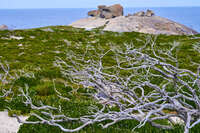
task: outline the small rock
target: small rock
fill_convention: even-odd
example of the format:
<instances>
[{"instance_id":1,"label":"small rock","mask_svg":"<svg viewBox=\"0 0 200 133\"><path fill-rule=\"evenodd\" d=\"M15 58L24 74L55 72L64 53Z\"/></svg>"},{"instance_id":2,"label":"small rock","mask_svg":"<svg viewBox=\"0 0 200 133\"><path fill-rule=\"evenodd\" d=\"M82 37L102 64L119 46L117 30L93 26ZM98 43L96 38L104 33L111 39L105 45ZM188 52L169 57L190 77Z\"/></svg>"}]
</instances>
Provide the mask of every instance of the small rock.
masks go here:
<instances>
[{"instance_id":1,"label":"small rock","mask_svg":"<svg viewBox=\"0 0 200 133\"><path fill-rule=\"evenodd\" d=\"M154 16L155 14L153 11L148 9L145 14L145 16L150 17Z\"/></svg>"},{"instance_id":2,"label":"small rock","mask_svg":"<svg viewBox=\"0 0 200 133\"><path fill-rule=\"evenodd\" d=\"M38 53L38 55L43 55L43 53Z\"/></svg>"},{"instance_id":3,"label":"small rock","mask_svg":"<svg viewBox=\"0 0 200 133\"><path fill-rule=\"evenodd\" d=\"M155 13L151 10L148 9L146 12L142 11L138 12L132 15L135 16L142 17L146 16L147 17L151 17L155 15Z\"/></svg>"},{"instance_id":4,"label":"small rock","mask_svg":"<svg viewBox=\"0 0 200 133\"><path fill-rule=\"evenodd\" d=\"M141 12L138 12L132 15L135 16L141 17L145 16L145 12L143 11L139 11Z\"/></svg>"},{"instance_id":5,"label":"small rock","mask_svg":"<svg viewBox=\"0 0 200 133\"><path fill-rule=\"evenodd\" d=\"M0 30L8 30L8 26L7 26L3 24L4 25L0 25Z\"/></svg>"},{"instance_id":6,"label":"small rock","mask_svg":"<svg viewBox=\"0 0 200 133\"><path fill-rule=\"evenodd\" d=\"M35 36L30 36L31 39L35 39Z\"/></svg>"},{"instance_id":7,"label":"small rock","mask_svg":"<svg viewBox=\"0 0 200 133\"><path fill-rule=\"evenodd\" d=\"M5 37L1 37L1 39L5 40L9 40L10 38Z\"/></svg>"},{"instance_id":8,"label":"small rock","mask_svg":"<svg viewBox=\"0 0 200 133\"><path fill-rule=\"evenodd\" d=\"M171 120L174 124L178 124L183 125L184 123L184 121L178 117L170 117Z\"/></svg>"},{"instance_id":9,"label":"small rock","mask_svg":"<svg viewBox=\"0 0 200 133\"><path fill-rule=\"evenodd\" d=\"M53 32L55 31L50 28L45 28L47 29L42 29L42 31L49 32Z\"/></svg>"},{"instance_id":10,"label":"small rock","mask_svg":"<svg viewBox=\"0 0 200 133\"><path fill-rule=\"evenodd\" d=\"M14 36L10 36L10 39L14 39L18 40L25 39L22 37Z\"/></svg>"},{"instance_id":11,"label":"small rock","mask_svg":"<svg viewBox=\"0 0 200 133\"><path fill-rule=\"evenodd\" d=\"M18 44L19 47L23 46L23 44Z\"/></svg>"},{"instance_id":12,"label":"small rock","mask_svg":"<svg viewBox=\"0 0 200 133\"><path fill-rule=\"evenodd\" d=\"M63 40L67 45L68 46L72 45L71 44L71 42L65 39Z\"/></svg>"},{"instance_id":13,"label":"small rock","mask_svg":"<svg viewBox=\"0 0 200 133\"><path fill-rule=\"evenodd\" d=\"M59 51L52 51L57 54L62 53Z\"/></svg>"},{"instance_id":14,"label":"small rock","mask_svg":"<svg viewBox=\"0 0 200 133\"><path fill-rule=\"evenodd\" d=\"M126 17L134 16L132 14L128 13L128 15Z\"/></svg>"}]
</instances>

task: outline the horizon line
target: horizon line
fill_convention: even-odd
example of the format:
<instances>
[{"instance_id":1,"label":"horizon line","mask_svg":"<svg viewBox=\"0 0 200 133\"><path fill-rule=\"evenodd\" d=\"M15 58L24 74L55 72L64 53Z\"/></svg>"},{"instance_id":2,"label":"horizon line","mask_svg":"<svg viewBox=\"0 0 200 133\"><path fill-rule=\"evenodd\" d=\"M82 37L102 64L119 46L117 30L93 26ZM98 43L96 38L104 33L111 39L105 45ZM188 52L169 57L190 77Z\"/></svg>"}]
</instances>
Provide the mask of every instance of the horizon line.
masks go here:
<instances>
[{"instance_id":1,"label":"horizon line","mask_svg":"<svg viewBox=\"0 0 200 133\"><path fill-rule=\"evenodd\" d=\"M85 9L98 8L96 7L45 7L39 8L36 7L32 8L1 8L0 10L5 10L10 9L8 10L15 9L13 10L18 9ZM193 8L200 7L200 5L198 6L145 6L147 7L143 6L129 7L123 7L126 8L177 8L175 7L179 8L190 7L190 8L195 7Z\"/></svg>"}]
</instances>

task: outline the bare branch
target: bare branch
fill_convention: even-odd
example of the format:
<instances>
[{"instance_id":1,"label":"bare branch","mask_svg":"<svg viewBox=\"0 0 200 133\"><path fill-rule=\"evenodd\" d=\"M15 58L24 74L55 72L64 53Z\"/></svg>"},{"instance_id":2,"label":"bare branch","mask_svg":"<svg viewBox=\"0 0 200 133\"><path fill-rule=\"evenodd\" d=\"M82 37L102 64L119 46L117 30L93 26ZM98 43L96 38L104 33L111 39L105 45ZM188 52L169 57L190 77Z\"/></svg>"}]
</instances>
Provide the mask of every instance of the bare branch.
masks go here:
<instances>
[{"instance_id":1,"label":"bare branch","mask_svg":"<svg viewBox=\"0 0 200 133\"><path fill-rule=\"evenodd\" d=\"M40 106L34 105L28 93L28 86L25 93L21 88L22 95L25 99L24 103L31 106L32 110L39 110L41 114L48 116L44 118L37 114L31 114L39 119L35 122L25 122L23 123L33 124L44 123L58 127L65 132L76 132L91 124L97 123L101 123L102 128L106 128L122 120L136 120L140 122L138 126L132 129L143 127L146 123L150 123L153 126L160 128L169 129L173 128L174 123L171 119L175 117L184 122L185 129L185 133L189 133L189 129L200 123L200 101L199 97L200 85L200 67L197 68L197 73L187 69L180 69L177 64L177 56L172 53L180 44L176 42L173 43L171 48L162 54L156 47L156 43L155 39L148 38L142 48L136 48L132 45L125 44L125 47L120 49L112 49L104 53L89 59L86 57L88 50L83 56L77 55L72 52L67 57L68 63L60 58L56 58L54 65L60 68L61 71L64 76L69 77L71 83L84 86L86 88L92 88L96 90L95 94L92 94L95 99L104 107L100 108L94 107L89 111L91 115L84 115L78 118L74 118L68 117L60 112L61 114L54 115L50 110L59 110L59 108L49 106L41 104ZM82 123L79 127L72 129L67 129L60 124L62 122L69 122L72 121L76 121ZM117 62L111 66L106 66L104 58L110 51L115 55L109 58ZM54 87L54 89L60 98L68 100L68 98L63 97L61 93ZM169 124L161 124L156 122L156 120L166 120ZM114 106L118 107L119 111L114 111L110 108ZM150 51L145 51L146 47L150 48ZM111 121L104 124L100 122L104 122L109 120Z\"/></svg>"}]
</instances>

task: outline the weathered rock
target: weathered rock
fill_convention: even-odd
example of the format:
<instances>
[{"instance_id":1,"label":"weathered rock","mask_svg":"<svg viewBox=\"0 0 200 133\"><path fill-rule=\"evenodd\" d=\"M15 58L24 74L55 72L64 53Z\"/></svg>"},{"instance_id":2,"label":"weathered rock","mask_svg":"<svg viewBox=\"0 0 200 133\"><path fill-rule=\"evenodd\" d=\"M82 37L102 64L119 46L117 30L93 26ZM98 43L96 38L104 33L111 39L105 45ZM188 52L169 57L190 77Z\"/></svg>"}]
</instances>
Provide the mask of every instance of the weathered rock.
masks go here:
<instances>
[{"instance_id":1,"label":"weathered rock","mask_svg":"<svg viewBox=\"0 0 200 133\"><path fill-rule=\"evenodd\" d=\"M110 7L109 5L108 10L112 13L113 17L123 16L123 8L120 4L116 4L111 6Z\"/></svg>"},{"instance_id":2,"label":"weathered rock","mask_svg":"<svg viewBox=\"0 0 200 133\"><path fill-rule=\"evenodd\" d=\"M4 25L0 25L0 30L8 30L8 26L7 26L3 24Z\"/></svg>"},{"instance_id":3,"label":"weathered rock","mask_svg":"<svg viewBox=\"0 0 200 133\"><path fill-rule=\"evenodd\" d=\"M150 17L154 16L155 14L153 11L148 9L145 14L145 16Z\"/></svg>"},{"instance_id":4,"label":"weathered rock","mask_svg":"<svg viewBox=\"0 0 200 133\"><path fill-rule=\"evenodd\" d=\"M102 9L106 8L106 5L100 5L99 4L98 9Z\"/></svg>"},{"instance_id":5,"label":"weathered rock","mask_svg":"<svg viewBox=\"0 0 200 133\"><path fill-rule=\"evenodd\" d=\"M126 17L129 17L133 15L129 13Z\"/></svg>"},{"instance_id":6,"label":"weathered rock","mask_svg":"<svg viewBox=\"0 0 200 133\"><path fill-rule=\"evenodd\" d=\"M42 31L49 32L54 32L54 30L50 28L44 28L46 29L41 29Z\"/></svg>"},{"instance_id":7,"label":"weathered rock","mask_svg":"<svg viewBox=\"0 0 200 133\"><path fill-rule=\"evenodd\" d=\"M99 27L104 26L106 23L106 19L104 19L97 17L92 17L88 18L84 18L77 21L71 24L71 26L79 28L84 28L88 30Z\"/></svg>"},{"instance_id":8,"label":"weathered rock","mask_svg":"<svg viewBox=\"0 0 200 133\"><path fill-rule=\"evenodd\" d=\"M112 13L107 11L102 11L100 15L101 18L109 19L114 17Z\"/></svg>"},{"instance_id":9,"label":"weathered rock","mask_svg":"<svg viewBox=\"0 0 200 133\"><path fill-rule=\"evenodd\" d=\"M21 124L22 126L22 123L19 123L16 118L12 117L9 117L8 114L10 114L6 111L2 111L4 112L0 112L0 133L17 133L20 127ZM19 116L20 119L24 121L28 119L28 116Z\"/></svg>"},{"instance_id":10,"label":"weathered rock","mask_svg":"<svg viewBox=\"0 0 200 133\"><path fill-rule=\"evenodd\" d=\"M153 16L149 17L145 16L141 17L137 16L131 16L127 17L123 16L118 17L109 19L107 19L98 18L93 17L79 20L71 24L71 26L79 28L84 28L89 29L101 27L101 26L105 26L103 30L117 32L134 32L132 31L139 32L153 34L158 34L177 35L189 35L198 34L198 32L183 25L175 22L168 19L157 16Z\"/></svg>"},{"instance_id":11,"label":"weathered rock","mask_svg":"<svg viewBox=\"0 0 200 133\"><path fill-rule=\"evenodd\" d=\"M132 15L130 14L127 16L123 16L123 8L121 5L117 4L116 5L108 6L102 5L98 6L98 10L95 10L88 12L89 17L90 16L97 16L99 17L94 17L83 19L82 19L71 24L71 26L79 28L86 28L87 30L104 26L104 30L108 31L121 32L132 32L132 31L145 33L154 34L158 34L179 35L188 35L199 34L196 31L185 26L162 17L157 16L156 17L154 12L153 11L148 9L146 12L142 11L136 13ZM104 18L106 19L101 19Z\"/></svg>"},{"instance_id":12,"label":"weathered rock","mask_svg":"<svg viewBox=\"0 0 200 133\"><path fill-rule=\"evenodd\" d=\"M88 12L88 16L96 17L97 16L100 14L99 10L93 10Z\"/></svg>"},{"instance_id":13,"label":"weathered rock","mask_svg":"<svg viewBox=\"0 0 200 133\"><path fill-rule=\"evenodd\" d=\"M104 18L108 19L120 16L123 16L123 7L119 4L114 4L116 5L108 6L108 7L104 5L100 5L98 6L98 10L93 10L88 12L88 16L97 17Z\"/></svg>"},{"instance_id":14,"label":"weathered rock","mask_svg":"<svg viewBox=\"0 0 200 133\"><path fill-rule=\"evenodd\" d=\"M151 17L155 15L155 13L151 10L148 9L146 12L142 11L138 12L134 14L133 15L133 16L144 17L144 16Z\"/></svg>"},{"instance_id":15,"label":"weathered rock","mask_svg":"<svg viewBox=\"0 0 200 133\"><path fill-rule=\"evenodd\" d=\"M143 11L139 11L141 12L134 13L133 16L137 16L141 17L145 16L145 12Z\"/></svg>"}]
</instances>

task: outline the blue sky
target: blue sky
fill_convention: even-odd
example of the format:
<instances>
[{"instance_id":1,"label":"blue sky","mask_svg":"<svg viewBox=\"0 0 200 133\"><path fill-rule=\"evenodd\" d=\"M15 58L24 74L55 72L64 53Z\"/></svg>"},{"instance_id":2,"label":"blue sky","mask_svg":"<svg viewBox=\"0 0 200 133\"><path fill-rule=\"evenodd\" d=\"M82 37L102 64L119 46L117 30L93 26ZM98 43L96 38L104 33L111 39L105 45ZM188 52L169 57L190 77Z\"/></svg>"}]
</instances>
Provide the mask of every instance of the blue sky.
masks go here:
<instances>
[{"instance_id":1,"label":"blue sky","mask_svg":"<svg viewBox=\"0 0 200 133\"><path fill-rule=\"evenodd\" d=\"M200 6L200 0L0 0L0 9L27 8L93 8L100 4L110 5L112 4L119 3L123 5L125 7L167 7L176 6Z\"/></svg>"}]
</instances>

